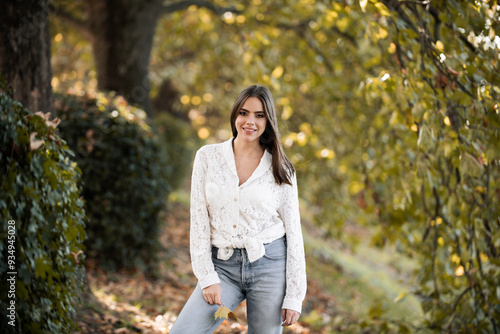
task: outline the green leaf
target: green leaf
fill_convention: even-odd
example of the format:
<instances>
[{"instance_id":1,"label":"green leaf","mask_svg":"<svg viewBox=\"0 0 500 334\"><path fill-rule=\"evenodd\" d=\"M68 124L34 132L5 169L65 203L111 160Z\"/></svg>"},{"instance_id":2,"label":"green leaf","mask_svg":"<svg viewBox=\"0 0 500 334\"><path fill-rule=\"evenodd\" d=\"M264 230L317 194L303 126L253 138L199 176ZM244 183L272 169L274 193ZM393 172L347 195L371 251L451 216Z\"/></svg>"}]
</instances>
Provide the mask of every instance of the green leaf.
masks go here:
<instances>
[{"instance_id":1,"label":"green leaf","mask_svg":"<svg viewBox=\"0 0 500 334\"><path fill-rule=\"evenodd\" d=\"M465 153L461 155L460 169L462 173L467 174L473 177L479 177L483 174L484 170L483 166L471 155L469 153Z\"/></svg>"},{"instance_id":2,"label":"green leaf","mask_svg":"<svg viewBox=\"0 0 500 334\"><path fill-rule=\"evenodd\" d=\"M419 132L419 136L417 142L418 147L422 149L429 150L430 150L434 149L435 145L435 138L433 132L427 125L424 125L420 127Z\"/></svg>"}]
</instances>

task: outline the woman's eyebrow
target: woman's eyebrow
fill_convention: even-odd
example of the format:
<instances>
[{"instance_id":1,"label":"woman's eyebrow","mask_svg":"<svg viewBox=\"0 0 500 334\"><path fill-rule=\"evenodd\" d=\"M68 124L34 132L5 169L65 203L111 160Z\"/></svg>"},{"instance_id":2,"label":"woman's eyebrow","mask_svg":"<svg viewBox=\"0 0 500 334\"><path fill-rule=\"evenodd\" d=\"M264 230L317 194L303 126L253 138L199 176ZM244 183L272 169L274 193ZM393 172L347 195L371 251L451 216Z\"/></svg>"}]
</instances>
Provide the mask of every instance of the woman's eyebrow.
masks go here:
<instances>
[{"instance_id":1,"label":"woman's eyebrow","mask_svg":"<svg viewBox=\"0 0 500 334\"><path fill-rule=\"evenodd\" d=\"M240 109L246 112L250 112L250 111L244 108L242 108ZM255 113L264 113L264 111L255 111Z\"/></svg>"}]
</instances>

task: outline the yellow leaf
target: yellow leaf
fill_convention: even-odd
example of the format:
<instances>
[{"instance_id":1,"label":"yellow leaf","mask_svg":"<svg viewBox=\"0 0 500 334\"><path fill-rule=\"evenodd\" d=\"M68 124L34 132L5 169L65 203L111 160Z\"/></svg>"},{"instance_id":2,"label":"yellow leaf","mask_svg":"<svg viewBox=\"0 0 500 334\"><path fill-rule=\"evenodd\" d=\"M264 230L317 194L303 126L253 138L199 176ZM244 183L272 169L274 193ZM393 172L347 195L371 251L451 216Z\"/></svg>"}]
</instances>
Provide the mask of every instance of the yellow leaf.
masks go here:
<instances>
[{"instance_id":1,"label":"yellow leaf","mask_svg":"<svg viewBox=\"0 0 500 334\"><path fill-rule=\"evenodd\" d=\"M280 78L283 73L284 69L280 64L279 66L274 69L272 73L272 76L276 78Z\"/></svg>"},{"instance_id":2,"label":"yellow leaf","mask_svg":"<svg viewBox=\"0 0 500 334\"><path fill-rule=\"evenodd\" d=\"M377 8L381 15L386 16L391 16L391 13L387 7L382 3L379 2L375 4L376 8Z\"/></svg>"},{"instance_id":3,"label":"yellow leaf","mask_svg":"<svg viewBox=\"0 0 500 334\"><path fill-rule=\"evenodd\" d=\"M349 27L350 23L349 18L347 17L342 17L342 18L337 20L336 23L337 28L342 32L346 32Z\"/></svg>"},{"instance_id":4,"label":"yellow leaf","mask_svg":"<svg viewBox=\"0 0 500 334\"><path fill-rule=\"evenodd\" d=\"M406 292L404 291L400 293L393 301L395 303L399 302L400 301L406 296Z\"/></svg>"},{"instance_id":5,"label":"yellow leaf","mask_svg":"<svg viewBox=\"0 0 500 334\"><path fill-rule=\"evenodd\" d=\"M268 40L267 36L263 35L261 32L257 31L256 33L255 31L255 36L256 36L259 42L260 42L264 45L269 45L270 43L269 38Z\"/></svg>"},{"instance_id":6,"label":"yellow leaf","mask_svg":"<svg viewBox=\"0 0 500 334\"><path fill-rule=\"evenodd\" d=\"M435 45L436 45L436 49L440 51L441 52L443 52L444 48L444 47L443 43L439 40L438 40Z\"/></svg>"},{"instance_id":7,"label":"yellow leaf","mask_svg":"<svg viewBox=\"0 0 500 334\"><path fill-rule=\"evenodd\" d=\"M231 318L237 321L239 321L239 319L233 312L229 312L228 314L229 318Z\"/></svg>"},{"instance_id":8,"label":"yellow leaf","mask_svg":"<svg viewBox=\"0 0 500 334\"><path fill-rule=\"evenodd\" d=\"M281 114L283 120L287 120L291 117L293 113L293 109L288 105L285 105L283 108L282 116Z\"/></svg>"},{"instance_id":9,"label":"yellow leaf","mask_svg":"<svg viewBox=\"0 0 500 334\"><path fill-rule=\"evenodd\" d=\"M214 314L215 321L216 320L220 318L221 319L225 319L232 318L236 320L237 321L239 321L238 317L227 307L223 305L221 306L220 306Z\"/></svg>"},{"instance_id":10,"label":"yellow leaf","mask_svg":"<svg viewBox=\"0 0 500 334\"><path fill-rule=\"evenodd\" d=\"M397 49L396 48L396 44L392 43L390 43L389 47L387 48L389 49L387 49L390 54L394 54L395 53Z\"/></svg>"},{"instance_id":11,"label":"yellow leaf","mask_svg":"<svg viewBox=\"0 0 500 334\"><path fill-rule=\"evenodd\" d=\"M388 35L388 34L387 30L386 30L381 27L379 27L379 31L377 35L377 39L385 39Z\"/></svg>"},{"instance_id":12,"label":"yellow leaf","mask_svg":"<svg viewBox=\"0 0 500 334\"><path fill-rule=\"evenodd\" d=\"M445 242L443 238L441 237L439 237L437 241L438 243L441 247L444 246Z\"/></svg>"},{"instance_id":13,"label":"yellow leaf","mask_svg":"<svg viewBox=\"0 0 500 334\"><path fill-rule=\"evenodd\" d=\"M476 186L475 190L483 194L486 194L486 190L485 188L480 186Z\"/></svg>"},{"instance_id":14,"label":"yellow leaf","mask_svg":"<svg viewBox=\"0 0 500 334\"><path fill-rule=\"evenodd\" d=\"M225 306L222 306L217 309L218 310L214 313L214 317L216 321L219 318L223 318L227 319L228 317L229 312L231 312L231 310Z\"/></svg>"},{"instance_id":15,"label":"yellow leaf","mask_svg":"<svg viewBox=\"0 0 500 334\"><path fill-rule=\"evenodd\" d=\"M250 63L252 59L252 54L249 52L245 52L244 57L244 61L245 65L251 64Z\"/></svg>"}]
</instances>

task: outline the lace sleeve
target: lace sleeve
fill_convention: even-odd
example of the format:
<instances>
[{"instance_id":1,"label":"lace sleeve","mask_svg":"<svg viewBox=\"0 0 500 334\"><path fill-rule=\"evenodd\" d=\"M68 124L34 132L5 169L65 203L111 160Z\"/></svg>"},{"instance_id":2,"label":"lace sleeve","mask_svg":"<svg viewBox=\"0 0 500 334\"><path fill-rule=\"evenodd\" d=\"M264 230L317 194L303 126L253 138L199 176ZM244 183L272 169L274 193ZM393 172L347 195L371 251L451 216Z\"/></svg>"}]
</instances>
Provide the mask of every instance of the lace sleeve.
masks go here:
<instances>
[{"instance_id":1,"label":"lace sleeve","mask_svg":"<svg viewBox=\"0 0 500 334\"><path fill-rule=\"evenodd\" d=\"M288 185L283 185L284 189L279 213L285 224L287 243L286 285L286 292L282 308L290 309L301 313L302 302L305 297L307 285L304 247L300 219L296 175L292 175L292 186Z\"/></svg>"},{"instance_id":2,"label":"lace sleeve","mask_svg":"<svg viewBox=\"0 0 500 334\"><path fill-rule=\"evenodd\" d=\"M220 282L219 278L215 270L211 257L211 240L209 216L205 194L205 181L207 161L206 154L200 149L196 154L193 167L191 186L191 195L190 212L191 216L190 237L190 250L193 272L198 279L202 289L203 288Z\"/></svg>"}]
</instances>

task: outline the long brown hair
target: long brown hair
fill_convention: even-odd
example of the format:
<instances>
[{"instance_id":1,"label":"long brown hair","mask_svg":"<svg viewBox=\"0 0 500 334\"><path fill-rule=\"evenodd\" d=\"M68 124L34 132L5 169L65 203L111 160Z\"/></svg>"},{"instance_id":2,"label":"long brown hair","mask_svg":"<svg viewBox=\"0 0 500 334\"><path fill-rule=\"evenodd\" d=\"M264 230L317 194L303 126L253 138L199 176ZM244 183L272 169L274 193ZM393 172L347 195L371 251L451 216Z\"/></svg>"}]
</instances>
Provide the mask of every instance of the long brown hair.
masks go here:
<instances>
[{"instance_id":1,"label":"long brown hair","mask_svg":"<svg viewBox=\"0 0 500 334\"><path fill-rule=\"evenodd\" d=\"M281 184L285 183L291 185L291 177L295 171L294 166L287 157L283 149L278 128L276 112L273 100L272 95L268 88L260 85L253 85L244 89L238 96L233 105L230 119L233 136L235 139L238 134L235 124L235 121L238 116L241 109L246 100L250 97L255 97L259 98L263 105L267 121L266 129L259 139L259 144L272 155L272 165L273 173L276 183Z\"/></svg>"}]
</instances>

